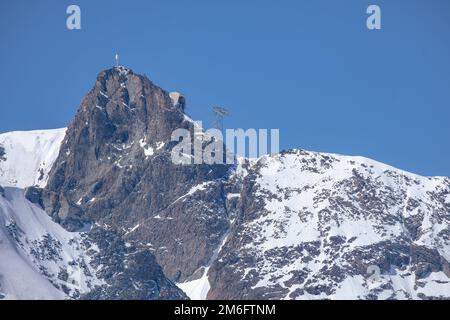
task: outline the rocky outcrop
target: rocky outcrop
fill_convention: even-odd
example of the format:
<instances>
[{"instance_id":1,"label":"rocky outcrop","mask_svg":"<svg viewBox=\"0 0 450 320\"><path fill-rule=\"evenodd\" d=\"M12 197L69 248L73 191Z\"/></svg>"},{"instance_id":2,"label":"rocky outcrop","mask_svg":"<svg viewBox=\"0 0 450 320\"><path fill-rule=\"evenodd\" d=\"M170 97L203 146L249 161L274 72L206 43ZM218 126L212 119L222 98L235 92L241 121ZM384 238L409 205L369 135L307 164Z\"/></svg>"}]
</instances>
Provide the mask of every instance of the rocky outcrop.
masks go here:
<instances>
[{"instance_id":1,"label":"rocky outcrop","mask_svg":"<svg viewBox=\"0 0 450 320\"><path fill-rule=\"evenodd\" d=\"M173 282L166 278L160 266L147 248L137 248L126 242L118 235L114 232L110 230L105 230L96 226L89 233L89 241L93 241L98 246L98 251L93 253L92 261L92 265L98 268L97 276L103 280L104 284L97 286L81 297L82 299L95 300L179 300L184 300L188 298Z\"/></svg>"},{"instance_id":2,"label":"rocky outcrop","mask_svg":"<svg viewBox=\"0 0 450 320\"><path fill-rule=\"evenodd\" d=\"M0 146L0 161L5 161L6 159L6 154L5 150L3 146Z\"/></svg>"},{"instance_id":3,"label":"rocky outcrop","mask_svg":"<svg viewBox=\"0 0 450 320\"><path fill-rule=\"evenodd\" d=\"M203 165L187 166L172 164L170 152L174 144L171 140L171 134L175 129L182 128L193 130L193 122L184 115L185 99L180 95L172 95L153 84L150 80L123 67L118 67L100 72L93 88L83 100L74 120L69 126L57 159L51 171L48 183L42 194L42 201L46 211L57 221L69 230L77 230L87 223L95 222L113 229L125 239L139 246L147 246L154 254L168 276L175 281L182 281L209 260L229 225L222 187L230 169L227 165Z\"/></svg>"}]
</instances>

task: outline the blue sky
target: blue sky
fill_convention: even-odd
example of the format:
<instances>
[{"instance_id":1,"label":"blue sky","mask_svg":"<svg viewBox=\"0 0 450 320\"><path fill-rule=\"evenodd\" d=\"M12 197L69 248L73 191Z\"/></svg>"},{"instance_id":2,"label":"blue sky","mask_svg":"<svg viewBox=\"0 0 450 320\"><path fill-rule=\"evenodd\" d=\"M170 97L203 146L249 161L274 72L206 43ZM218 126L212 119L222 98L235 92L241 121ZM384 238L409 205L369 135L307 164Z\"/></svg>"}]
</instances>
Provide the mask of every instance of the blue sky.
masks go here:
<instances>
[{"instance_id":1,"label":"blue sky","mask_svg":"<svg viewBox=\"0 0 450 320\"><path fill-rule=\"evenodd\" d=\"M160 0L140 1L60 1L5 1L0 2L0 131L53 128L66 126L73 117L82 98L92 86L99 71L113 65L115 51L120 53L122 63L138 73L146 74L152 81L168 91L180 91L187 97L187 111L195 120L203 120L206 127L212 123L211 107L219 105L228 108L232 116L225 119L225 128L279 128L281 148L300 148L370 157L406 170L426 175L450 175L450 0L409 0L383 1L341 0L277 1L207 0L185 1ZM382 31L369 31L366 27L366 9L369 4L378 4L382 11ZM70 3L81 6L82 29L69 31L66 27L66 8Z\"/></svg>"}]
</instances>

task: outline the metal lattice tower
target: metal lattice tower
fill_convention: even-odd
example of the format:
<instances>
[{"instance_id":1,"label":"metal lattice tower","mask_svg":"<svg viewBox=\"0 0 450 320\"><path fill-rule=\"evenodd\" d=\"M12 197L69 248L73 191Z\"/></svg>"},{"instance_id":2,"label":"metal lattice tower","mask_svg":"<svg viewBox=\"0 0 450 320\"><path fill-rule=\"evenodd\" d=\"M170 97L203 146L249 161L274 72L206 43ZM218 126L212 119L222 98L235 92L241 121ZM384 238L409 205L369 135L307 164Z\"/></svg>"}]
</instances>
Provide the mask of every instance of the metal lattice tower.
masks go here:
<instances>
[{"instance_id":1,"label":"metal lattice tower","mask_svg":"<svg viewBox=\"0 0 450 320\"><path fill-rule=\"evenodd\" d=\"M220 107L215 107L211 110L213 110L215 118L214 117L214 122L213 127L221 131L223 131L223 117L229 115L228 111L224 108Z\"/></svg>"}]
</instances>

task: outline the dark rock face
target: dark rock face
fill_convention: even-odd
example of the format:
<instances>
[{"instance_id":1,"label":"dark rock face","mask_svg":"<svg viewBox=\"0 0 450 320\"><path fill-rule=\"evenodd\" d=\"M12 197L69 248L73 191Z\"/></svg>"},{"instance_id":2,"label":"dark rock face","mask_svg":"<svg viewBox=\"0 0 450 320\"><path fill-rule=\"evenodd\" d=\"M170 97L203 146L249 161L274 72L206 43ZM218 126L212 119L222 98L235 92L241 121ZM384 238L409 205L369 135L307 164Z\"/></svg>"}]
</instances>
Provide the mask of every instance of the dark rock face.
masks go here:
<instances>
[{"instance_id":1,"label":"dark rock face","mask_svg":"<svg viewBox=\"0 0 450 320\"><path fill-rule=\"evenodd\" d=\"M30 202L38 205L42 208L44 207L42 197L42 189L41 189L37 187L29 187L25 189L25 196Z\"/></svg>"},{"instance_id":2,"label":"dark rock face","mask_svg":"<svg viewBox=\"0 0 450 320\"><path fill-rule=\"evenodd\" d=\"M183 300L188 298L172 281L167 279L158 263L148 249L144 248L136 248L127 243L119 236L112 231L95 227L89 234L89 241L93 241L98 247L99 251L93 254L92 263L95 267L101 267L97 275L107 283L96 287L80 298L90 300L121 300L125 299L132 300Z\"/></svg>"},{"instance_id":3,"label":"dark rock face","mask_svg":"<svg viewBox=\"0 0 450 320\"><path fill-rule=\"evenodd\" d=\"M415 272L417 279L423 279L427 277L430 273L443 271L450 278L450 263L443 258L438 250L428 248L423 246L411 245L411 261L414 266L413 271Z\"/></svg>"},{"instance_id":4,"label":"dark rock face","mask_svg":"<svg viewBox=\"0 0 450 320\"><path fill-rule=\"evenodd\" d=\"M5 161L6 159L6 153L4 147L0 146L0 161Z\"/></svg>"},{"instance_id":5,"label":"dark rock face","mask_svg":"<svg viewBox=\"0 0 450 320\"><path fill-rule=\"evenodd\" d=\"M100 72L93 88L82 101L79 111L68 129L58 157L50 173L48 184L42 194L42 203L48 213L68 230L78 230L85 224L91 222L106 226L137 246L145 246L151 250L167 276L176 281L182 281L209 260L229 225L224 200L223 185L230 168L225 165L205 165L185 166L172 164L170 151L175 143L170 141L173 130L180 128L193 129L193 123L182 114L185 103L183 96L174 101L168 93L156 86L146 78L121 67Z\"/></svg>"}]
</instances>

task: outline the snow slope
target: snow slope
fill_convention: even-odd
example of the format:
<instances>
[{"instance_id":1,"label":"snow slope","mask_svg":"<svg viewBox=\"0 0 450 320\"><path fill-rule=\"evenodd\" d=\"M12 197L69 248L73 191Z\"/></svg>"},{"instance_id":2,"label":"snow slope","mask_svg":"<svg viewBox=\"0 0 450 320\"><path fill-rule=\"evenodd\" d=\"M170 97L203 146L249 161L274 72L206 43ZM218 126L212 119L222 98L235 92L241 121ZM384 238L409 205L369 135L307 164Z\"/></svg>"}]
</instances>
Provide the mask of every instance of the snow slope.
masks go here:
<instances>
[{"instance_id":1,"label":"snow slope","mask_svg":"<svg viewBox=\"0 0 450 320\"><path fill-rule=\"evenodd\" d=\"M66 128L61 129L28 131L19 131L0 134L0 185L23 188L35 185L42 187L46 184L49 172L58 155L61 143L65 135Z\"/></svg>"},{"instance_id":2,"label":"snow slope","mask_svg":"<svg viewBox=\"0 0 450 320\"><path fill-rule=\"evenodd\" d=\"M447 199L450 193L450 177L421 177L366 158L313 152L302 150L292 150L275 155L261 157L244 173L240 207L233 218L237 221L209 276L211 291L209 297L220 298L326 299L395 299L437 297L450 297L450 206ZM246 291L229 289L230 295L221 293L225 285L238 282ZM372 278L371 268L381 272Z\"/></svg>"},{"instance_id":3,"label":"snow slope","mask_svg":"<svg viewBox=\"0 0 450 320\"><path fill-rule=\"evenodd\" d=\"M0 194L0 295L7 299L62 299L76 297L81 293L88 292L92 286L104 284L95 277L95 270L89 265L90 259L87 255L88 249L97 250L83 241L83 235L79 233L70 233L56 223L41 209L27 200L21 189L7 187Z\"/></svg>"},{"instance_id":4,"label":"snow slope","mask_svg":"<svg viewBox=\"0 0 450 320\"><path fill-rule=\"evenodd\" d=\"M202 271L203 275L198 279L181 283L177 283L177 286L186 293L187 296L192 300L205 300L210 289L210 285L208 279L207 273L209 268L207 268Z\"/></svg>"}]
</instances>

